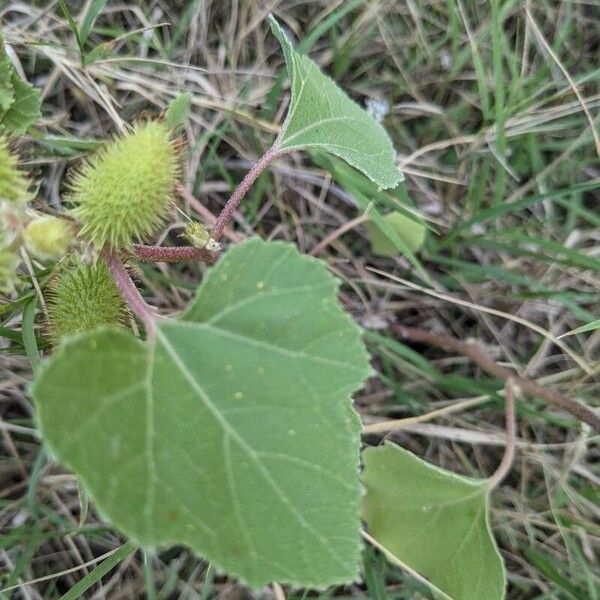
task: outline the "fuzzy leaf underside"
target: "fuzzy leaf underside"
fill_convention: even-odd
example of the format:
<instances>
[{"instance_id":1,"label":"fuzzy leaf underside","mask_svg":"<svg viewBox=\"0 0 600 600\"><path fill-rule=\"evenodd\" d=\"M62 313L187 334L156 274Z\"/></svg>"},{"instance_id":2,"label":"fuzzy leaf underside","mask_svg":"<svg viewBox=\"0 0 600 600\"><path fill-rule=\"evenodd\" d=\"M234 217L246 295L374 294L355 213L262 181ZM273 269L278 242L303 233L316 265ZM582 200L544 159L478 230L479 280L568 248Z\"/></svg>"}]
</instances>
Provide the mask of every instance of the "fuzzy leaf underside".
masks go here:
<instances>
[{"instance_id":1,"label":"fuzzy leaf underside","mask_svg":"<svg viewBox=\"0 0 600 600\"><path fill-rule=\"evenodd\" d=\"M144 548L183 543L231 574L257 588L273 580L311 588L351 581L357 572L360 550L359 421L349 398L370 372L367 354L360 339L360 330L340 307L336 297L336 282L320 262L301 256L294 246L252 239L231 249L208 274L189 310L177 321L162 322L153 341L144 343L126 333L110 329L71 339L45 366L33 387L41 433L56 457L79 475L103 515Z\"/></svg>"},{"instance_id":2,"label":"fuzzy leaf underside","mask_svg":"<svg viewBox=\"0 0 600 600\"><path fill-rule=\"evenodd\" d=\"M395 444L387 443L381 447L367 449L363 454L365 468L362 478L367 491L364 501L363 515L371 535L389 552L428 581L433 587L453 600L502 600L505 596L505 575L503 563L490 529L488 492L484 481L465 478L431 465Z\"/></svg>"},{"instance_id":3,"label":"fuzzy leaf underside","mask_svg":"<svg viewBox=\"0 0 600 600\"><path fill-rule=\"evenodd\" d=\"M383 189L395 187L404 178L395 164L395 153L391 141L383 127L370 115L340 89L311 59L295 51L289 39L275 19L270 15L271 28L282 47L291 84L291 99L280 137L280 147L286 149L297 149L316 148L324 150L341 158L360 171Z\"/></svg>"}]
</instances>

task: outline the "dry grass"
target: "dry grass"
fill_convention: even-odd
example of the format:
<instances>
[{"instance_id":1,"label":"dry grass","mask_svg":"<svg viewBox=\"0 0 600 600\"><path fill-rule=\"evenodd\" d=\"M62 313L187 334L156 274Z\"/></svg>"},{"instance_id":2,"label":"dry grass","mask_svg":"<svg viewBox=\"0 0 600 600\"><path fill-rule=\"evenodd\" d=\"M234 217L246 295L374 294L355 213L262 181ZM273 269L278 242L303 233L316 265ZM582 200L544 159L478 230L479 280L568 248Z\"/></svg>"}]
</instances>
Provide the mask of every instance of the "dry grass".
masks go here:
<instances>
[{"instance_id":1,"label":"dry grass","mask_svg":"<svg viewBox=\"0 0 600 600\"><path fill-rule=\"evenodd\" d=\"M529 21L520 2L402 2L376 0L361 3L317 41L310 54L358 100L384 99L390 109L384 123L394 139L413 203L428 219L433 230L420 258L431 280L424 283L403 258L379 259L371 254L357 203L332 176L301 155L277 161L271 178L261 178L235 221L238 233L293 241L305 252L318 254L343 281L342 299L355 318L369 329L367 339L379 373L355 401L366 421L406 417L458 405L433 419L394 431L388 436L444 468L475 476L492 474L501 457L504 438L501 385L462 357L416 345L417 359L384 328L386 319L488 344L496 359L524 376L591 404L599 393L600 332L575 336L557 346L555 338L598 314L600 282L600 172L590 121L598 127L600 95L597 49L600 6L595 2L528 2ZM271 10L300 38L348 3L323 1L110 1L96 23L90 46L106 43L106 55L83 69L72 34L56 3L3 2L0 6L0 22L24 74L44 92L44 120L22 147L29 166L39 173L39 208L59 208L68 173L91 141L113 135L142 114L159 114L181 90L193 93L193 110L185 132L188 146L185 183L204 208L216 215L247 168L270 144L286 105L283 97L272 117L262 109L283 61L264 19ZM518 402L518 454L512 473L494 496L494 529L509 570L509 599L600 598L598 437L574 420L530 397ZM3 597L57 598L94 567L94 560L123 542L103 525L79 492L76 479L45 459L35 432L26 387L31 375L28 359L13 349L0 353L0 570L2 587L19 586ZM242 597L246 593L184 550L176 547L151 558L152 577L164 598ZM147 299L167 314L182 309L202 275L203 266L159 266L143 271ZM427 598L426 592L370 551L365 553L366 580L331 594L375 598ZM126 559L83 597L112 599L146 597L144 558L137 554ZM177 212L164 236L176 237L185 218ZM180 199L180 210L197 216L198 204ZM400 284L371 267L419 286ZM75 16L88 6L71 1ZM281 597L282 589L263 592L264 597ZM370 435L364 441L377 444L382 435Z\"/></svg>"}]
</instances>

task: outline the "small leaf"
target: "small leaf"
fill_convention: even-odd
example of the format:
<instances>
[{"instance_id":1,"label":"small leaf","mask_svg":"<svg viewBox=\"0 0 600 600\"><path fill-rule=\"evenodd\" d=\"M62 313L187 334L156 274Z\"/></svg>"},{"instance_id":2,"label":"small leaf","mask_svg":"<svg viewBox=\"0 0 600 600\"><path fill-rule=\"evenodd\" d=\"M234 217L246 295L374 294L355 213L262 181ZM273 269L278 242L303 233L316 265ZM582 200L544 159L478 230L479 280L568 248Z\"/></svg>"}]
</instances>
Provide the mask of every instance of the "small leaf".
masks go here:
<instances>
[{"instance_id":1,"label":"small leaf","mask_svg":"<svg viewBox=\"0 0 600 600\"><path fill-rule=\"evenodd\" d=\"M395 153L391 141L382 126L370 115L348 96L307 57L296 52L288 38L274 17L270 15L271 28L282 47L291 83L291 100L287 115L280 135L279 144L282 149L320 148L341 158L362 172L374 182L385 189L396 186L403 178L395 163Z\"/></svg>"},{"instance_id":2,"label":"small leaf","mask_svg":"<svg viewBox=\"0 0 600 600\"><path fill-rule=\"evenodd\" d=\"M107 329L68 340L43 368L32 390L44 439L55 456L78 474L100 511L135 542L148 549L158 545L184 544L256 588L274 580L310 588L351 581L356 575L360 552L359 421L349 398L370 372L368 357L360 338L360 331L336 301L336 283L320 261L301 256L294 246L252 239L230 249L207 276L189 310L177 321L162 321L154 339L143 344L128 333Z\"/></svg>"},{"instance_id":3,"label":"small leaf","mask_svg":"<svg viewBox=\"0 0 600 600\"><path fill-rule=\"evenodd\" d=\"M378 208L380 206L394 210L401 206L411 207L413 211L415 210L402 182L395 187L388 190L379 190L373 182L343 161L335 157L320 151L310 150L310 156L317 165L331 173L335 181L351 195L361 212L369 211L370 218L382 228L386 227ZM402 239L397 236L393 232L387 231L390 241L395 244L397 250L403 254L415 268L419 276L432 287L433 284L431 278L419 260Z\"/></svg>"},{"instance_id":4,"label":"small leaf","mask_svg":"<svg viewBox=\"0 0 600 600\"><path fill-rule=\"evenodd\" d=\"M188 115L192 101L192 95L189 93L183 93L174 98L170 103L166 111L165 120L167 129L173 130L184 124L188 117Z\"/></svg>"},{"instance_id":5,"label":"small leaf","mask_svg":"<svg viewBox=\"0 0 600 600\"><path fill-rule=\"evenodd\" d=\"M426 227L417 221L397 211L385 215L381 218L385 226L385 230L373 221L365 223L366 228L370 239L373 253L379 256L388 257L396 255L398 252L397 244L394 243L394 236L397 236L414 255L421 247L425 239Z\"/></svg>"},{"instance_id":6,"label":"small leaf","mask_svg":"<svg viewBox=\"0 0 600 600\"><path fill-rule=\"evenodd\" d=\"M27 82L23 81L13 70L11 77L11 81L14 91L14 100L8 109L0 119L0 130L5 129L18 134L22 134L34 123L41 117L40 109L41 101L41 93Z\"/></svg>"},{"instance_id":7,"label":"small leaf","mask_svg":"<svg viewBox=\"0 0 600 600\"><path fill-rule=\"evenodd\" d=\"M368 492L364 500L364 517L372 536L390 553L430 582L431 586L454 600L502 600L505 596L505 575L503 563L490 529L489 518L489 501L486 481L461 477L425 462L409 452L393 444L387 443L380 447L367 449L364 453L365 470L363 479Z\"/></svg>"}]
</instances>

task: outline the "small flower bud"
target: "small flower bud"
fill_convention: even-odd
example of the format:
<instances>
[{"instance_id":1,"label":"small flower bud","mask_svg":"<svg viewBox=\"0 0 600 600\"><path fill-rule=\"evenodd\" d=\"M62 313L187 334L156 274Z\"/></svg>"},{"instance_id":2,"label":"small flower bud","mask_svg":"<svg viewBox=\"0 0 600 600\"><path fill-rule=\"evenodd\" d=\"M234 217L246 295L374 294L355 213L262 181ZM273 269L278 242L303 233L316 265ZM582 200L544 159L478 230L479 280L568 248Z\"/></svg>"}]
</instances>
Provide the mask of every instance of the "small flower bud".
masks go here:
<instances>
[{"instance_id":1,"label":"small flower bud","mask_svg":"<svg viewBox=\"0 0 600 600\"><path fill-rule=\"evenodd\" d=\"M192 220L186 227L182 235L189 243L197 248L202 249L206 247L210 239L210 235L204 224Z\"/></svg>"},{"instance_id":2,"label":"small flower bud","mask_svg":"<svg viewBox=\"0 0 600 600\"><path fill-rule=\"evenodd\" d=\"M28 224L23 233L24 242L29 252L37 258L41 260L57 260L63 257L66 253L73 238L73 232L70 224L66 221L57 217L51 216L43 216L35 219Z\"/></svg>"}]
</instances>

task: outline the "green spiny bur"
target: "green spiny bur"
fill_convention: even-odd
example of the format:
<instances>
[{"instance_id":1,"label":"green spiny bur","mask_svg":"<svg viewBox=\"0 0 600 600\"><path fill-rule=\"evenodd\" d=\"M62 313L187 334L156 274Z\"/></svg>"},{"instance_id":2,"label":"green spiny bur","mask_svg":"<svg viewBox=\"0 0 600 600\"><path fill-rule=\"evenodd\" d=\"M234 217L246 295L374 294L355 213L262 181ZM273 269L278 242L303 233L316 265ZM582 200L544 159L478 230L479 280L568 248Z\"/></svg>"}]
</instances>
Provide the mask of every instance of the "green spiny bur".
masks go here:
<instances>
[{"instance_id":1,"label":"green spiny bur","mask_svg":"<svg viewBox=\"0 0 600 600\"><path fill-rule=\"evenodd\" d=\"M17 268L20 261L18 256L12 251L7 250L5 251L0 251L0 293L3 294L10 293L15 291L15 285L17 281Z\"/></svg>"},{"instance_id":2,"label":"green spiny bur","mask_svg":"<svg viewBox=\"0 0 600 600\"><path fill-rule=\"evenodd\" d=\"M10 151L7 140L0 136L0 201L19 202L28 200L28 181L18 167L17 157Z\"/></svg>"},{"instance_id":3,"label":"green spiny bur","mask_svg":"<svg viewBox=\"0 0 600 600\"><path fill-rule=\"evenodd\" d=\"M156 234L166 216L172 190L180 173L179 155L175 143L169 139L167 127L161 122L149 122L135 125L133 132L112 142L90 159L73 180L72 185L73 191L71 199L75 206L73 214L82 226L79 235L89 238L100 248L106 245L116 248L129 247L134 239L145 240Z\"/></svg>"},{"instance_id":4,"label":"green spiny bur","mask_svg":"<svg viewBox=\"0 0 600 600\"><path fill-rule=\"evenodd\" d=\"M71 257L60 267L57 275L50 286L48 298L48 323L52 342L57 346L65 336L92 331L104 325L124 326L128 313L121 295L105 264L99 260L94 264L81 264L81 257Z\"/></svg>"}]
</instances>

